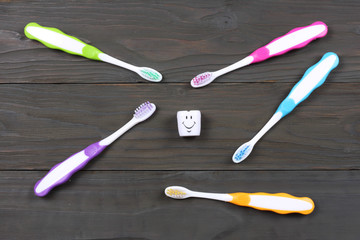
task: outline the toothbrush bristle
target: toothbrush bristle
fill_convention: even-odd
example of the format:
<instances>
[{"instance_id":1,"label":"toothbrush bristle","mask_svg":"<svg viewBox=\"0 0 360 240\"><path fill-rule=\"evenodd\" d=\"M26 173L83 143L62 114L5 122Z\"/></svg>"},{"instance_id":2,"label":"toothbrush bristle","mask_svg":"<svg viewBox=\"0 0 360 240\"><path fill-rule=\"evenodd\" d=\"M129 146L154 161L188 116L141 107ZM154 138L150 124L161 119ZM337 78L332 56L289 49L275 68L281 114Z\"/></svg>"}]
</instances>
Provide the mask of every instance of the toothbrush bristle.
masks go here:
<instances>
[{"instance_id":1,"label":"toothbrush bristle","mask_svg":"<svg viewBox=\"0 0 360 240\"><path fill-rule=\"evenodd\" d=\"M161 76L160 74L152 70L148 69L143 69L139 71L141 72L141 73L144 78L151 81L160 81L162 77Z\"/></svg>"},{"instance_id":2,"label":"toothbrush bristle","mask_svg":"<svg viewBox=\"0 0 360 240\"><path fill-rule=\"evenodd\" d=\"M169 189L166 189L166 194L170 197L174 198L181 199L187 196L188 195L184 192L180 190L171 188L167 188Z\"/></svg>"},{"instance_id":3,"label":"toothbrush bristle","mask_svg":"<svg viewBox=\"0 0 360 240\"><path fill-rule=\"evenodd\" d=\"M148 101L142 104L138 107L135 109L134 113L134 117L139 119L144 118L146 118L152 115L152 114L155 110L155 105Z\"/></svg>"},{"instance_id":4,"label":"toothbrush bristle","mask_svg":"<svg viewBox=\"0 0 360 240\"><path fill-rule=\"evenodd\" d=\"M205 82L209 79L210 79L212 74L210 72L206 72L201 74L200 74L193 78L192 80L194 85L200 85Z\"/></svg>"},{"instance_id":5,"label":"toothbrush bristle","mask_svg":"<svg viewBox=\"0 0 360 240\"><path fill-rule=\"evenodd\" d=\"M235 153L234 157L233 157L235 161L241 161L245 159L248 155L250 150L251 150L251 146L250 145L246 145L245 147L240 149Z\"/></svg>"}]
</instances>

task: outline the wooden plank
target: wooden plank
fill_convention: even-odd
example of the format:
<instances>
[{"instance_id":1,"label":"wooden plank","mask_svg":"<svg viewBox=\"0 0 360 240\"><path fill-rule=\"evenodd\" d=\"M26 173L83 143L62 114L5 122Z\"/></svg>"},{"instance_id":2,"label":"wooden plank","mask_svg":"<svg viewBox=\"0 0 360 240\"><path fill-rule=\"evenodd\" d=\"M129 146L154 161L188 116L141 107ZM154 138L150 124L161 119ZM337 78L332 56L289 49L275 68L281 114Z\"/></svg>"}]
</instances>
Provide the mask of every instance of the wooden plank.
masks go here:
<instances>
[{"instance_id":1,"label":"wooden plank","mask_svg":"<svg viewBox=\"0 0 360 240\"><path fill-rule=\"evenodd\" d=\"M205 239L296 239L357 239L360 233L358 222L360 212L356 210L360 199L360 176L357 171L248 171L244 172L220 171L187 171L183 172L165 171L102 171L82 172L70 183L58 188L47 197L39 198L33 195L32 188L36 180L43 176L44 172L32 171L1 171L0 176L0 234L3 239L164 239ZM317 206L312 214L305 216L297 214L289 215L280 215L270 212L265 212L216 201L200 199L175 200L167 198L162 192L169 185L182 185L195 190L214 192L256 192L261 191L274 192L285 192L300 196L310 196Z\"/></svg>"},{"instance_id":2,"label":"wooden plank","mask_svg":"<svg viewBox=\"0 0 360 240\"><path fill-rule=\"evenodd\" d=\"M291 89L293 84L276 83L232 84L215 84L203 90L189 90L189 85L179 84L156 85L150 84L124 85L46 85L22 84L0 86L0 159L0 169L14 170L18 169L37 170L47 170L52 166L92 143L98 141L123 125L132 117L133 110L142 102L149 100L158 105L158 110L152 118L132 129L89 165L85 170L255 170L346 169L359 169L359 123L360 119L359 84L345 84L328 82L318 89L303 103L269 132L257 145L249 158L242 163L237 165L232 163L231 156L238 146L253 137L272 115L281 101ZM202 136L190 139L180 138L177 131L176 118L176 110L200 109L203 115Z\"/></svg>"},{"instance_id":3,"label":"wooden plank","mask_svg":"<svg viewBox=\"0 0 360 240\"><path fill-rule=\"evenodd\" d=\"M153 67L162 72L166 82L187 82L200 72L217 70L241 59L256 49L296 27L307 25L320 19L329 25L329 35L312 43L304 49L291 52L286 55L233 72L216 80L218 82L296 82L309 66L318 61L325 52L334 51L340 55L341 61L333 81L340 82L358 82L357 74L360 64L358 59L360 34L358 25L360 2L347 0L346 4L326 1L299 1L295 3L290 1L240 1L234 2L213 0L204 2L182 1L152 2L141 0L100 2L93 0L84 2L42 1L32 1L30 6L27 0L0 2L0 43L0 83L133 83L145 81L134 73L111 65L68 55L62 52L48 49L39 43L26 38L23 33L24 26L31 21L35 21L43 25L60 28L67 33L74 35L112 55L135 65Z\"/></svg>"}]
</instances>

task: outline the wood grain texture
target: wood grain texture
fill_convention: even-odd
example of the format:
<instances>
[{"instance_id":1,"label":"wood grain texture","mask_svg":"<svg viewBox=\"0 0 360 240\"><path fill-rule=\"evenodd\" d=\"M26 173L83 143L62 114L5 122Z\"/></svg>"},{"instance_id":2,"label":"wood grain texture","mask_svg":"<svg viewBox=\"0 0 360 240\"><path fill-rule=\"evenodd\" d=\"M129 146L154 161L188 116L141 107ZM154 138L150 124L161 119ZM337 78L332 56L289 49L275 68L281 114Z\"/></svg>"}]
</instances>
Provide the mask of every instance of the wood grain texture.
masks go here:
<instances>
[{"instance_id":1,"label":"wood grain texture","mask_svg":"<svg viewBox=\"0 0 360 240\"><path fill-rule=\"evenodd\" d=\"M60 0L48 1L0 0L0 239L92 239L173 240L182 239L207 240L258 239L340 239L359 240L360 163L360 81L360 2L355 0L338 1L322 0L259 0L157 1L131 0L121 1L105 0L70 1ZM285 216L210 200L192 199L178 201L166 198L162 190L169 185L182 185L195 190L213 192L284 192L299 196L310 196L317 205L313 214L305 216L295 214ZM78 151L108 135L130 120L134 109L145 100L153 101L159 108L153 117L133 128L78 173L66 184L57 188L44 198L38 198L33 193L33 185L53 166ZM340 64L329 76L328 80L288 116L280 121L257 145L248 159L237 165L232 163L231 156L239 145L249 140L263 126L305 71L331 50L340 56ZM219 78L204 89L192 89L189 84L190 79L201 72L217 70L239 60L270 41L296 27L308 25L320 19L330 27L328 35L311 43L306 47L233 72ZM135 65L155 68L164 75L163 82L156 84L147 82L134 73L108 64L89 60L47 48L38 42L27 39L22 31L28 22L37 22L45 26L56 27L112 55ZM202 111L202 133L200 137L185 139L178 136L176 122L176 111L198 109Z\"/></svg>"},{"instance_id":2,"label":"wood grain texture","mask_svg":"<svg viewBox=\"0 0 360 240\"><path fill-rule=\"evenodd\" d=\"M124 171L96 171L79 173L80 177L61 187L45 198L40 199L33 195L32 190L34 179L40 178L45 172L32 171L12 172L0 172L0 219L2 223L0 226L1 238L6 239L143 239L160 240L195 239L199 240L236 239L337 239L340 235L349 240L356 240L360 233L358 226L358 211L354 208L360 200L360 176L354 171L305 171L299 172L289 171L249 171L245 172L219 171L184 171ZM285 192L298 196L308 196L314 200L316 206L313 214L305 216L299 214L283 215L241 207L227 203L201 199L174 200L166 197L162 191L169 185L182 185L194 190L214 192L252 192L265 191L274 193Z\"/></svg>"},{"instance_id":3,"label":"wood grain texture","mask_svg":"<svg viewBox=\"0 0 360 240\"><path fill-rule=\"evenodd\" d=\"M333 51L339 54L342 64L338 67L339 75L334 81L339 82L358 82L356 73L359 63L360 20L358 13L360 1L347 1L343 4L330 1L269 1L265 0L259 1L167 1L163 3L156 1L130 1L34 1L30 4L26 1L16 1L8 3L0 3L0 42L0 82L5 83L111 83L128 83L145 82L136 74L105 63L100 63L47 48L38 42L27 39L22 31L28 22L34 21L46 26L56 27L85 41L112 55L135 65L152 67L162 72L164 76L164 82L188 82L196 75L205 71L217 70L239 60L258 48L296 27L308 25L320 19L329 25L329 32L327 36L312 43L307 47L270 60L262 63L247 67L217 79L216 82L295 82L311 64L315 63L325 52Z\"/></svg>"},{"instance_id":4,"label":"wood grain texture","mask_svg":"<svg viewBox=\"0 0 360 240\"><path fill-rule=\"evenodd\" d=\"M280 121L256 146L250 157L242 163L237 165L232 163L231 157L238 146L252 138L270 118L282 100L292 88L292 84L245 84L241 85L225 84L215 84L203 90L191 89L189 85L179 84L96 85L0 85L0 125L2 138L0 142L0 167L7 170L24 169L46 170L92 143L98 141L122 126L131 119L133 110L144 101L150 100L157 105L158 111L150 119L136 126L110 146L104 153L97 157L88 169L115 170L184 170L221 169L225 170L306 169L360 169L358 158L360 153L359 136L360 111L359 84L325 83L288 116ZM203 118L201 136L192 139L180 138L177 131L176 110L201 109Z\"/></svg>"}]
</instances>

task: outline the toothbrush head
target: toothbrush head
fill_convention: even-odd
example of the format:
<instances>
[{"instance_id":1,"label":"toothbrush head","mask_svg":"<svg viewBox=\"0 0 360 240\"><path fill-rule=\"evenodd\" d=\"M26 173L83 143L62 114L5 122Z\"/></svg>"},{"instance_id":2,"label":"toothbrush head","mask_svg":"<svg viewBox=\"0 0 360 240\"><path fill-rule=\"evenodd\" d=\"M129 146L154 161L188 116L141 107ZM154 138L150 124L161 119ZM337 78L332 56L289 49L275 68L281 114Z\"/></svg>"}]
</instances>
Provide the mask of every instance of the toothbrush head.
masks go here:
<instances>
[{"instance_id":1,"label":"toothbrush head","mask_svg":"<svg viewBox=\"0 0 360 240\"><path fill-rule=\"evenodd\" d=\"M143 78L149 81L156 82L160 82L162 79L162 74L157 71L153 69L145 67L140 67L138 71L138 74Z\"/></svg>"},{"instance_id":2,"label":"toothbrush head","mask_svg":"<svg viewBox=\"0 0 360 240\"><path fill-rule=\"evenodd\" d=\"M248 142L247 142L243 144L234 152L232 159L234 163L239 163L244 160L248 157L252 150L254 145L252 143Z\"/></svg>"},{"instance_id":3,"label":"toothbrush head","mask_svg":"<svg viewBox=\"0 0 360 240\"><path fill-rule=\"evenodd\" d=\"M139 122L143 121L147 119L156 111L156 107L155 104L151 103L148 101L139 106L139 107L135 109L133 117L139 121Z\"/></svg>"},{"instance_id":4,"label":"toothbrush head","mask_svg":"<svg viewBox=\"0 0 360 240\"><path fill-rule=\"evenodd\" d=\"M180 199L184 199L190 197L191 197L191 191L189 189L179 186L169 186L171 187L167 187L164 192L165 192L166 196L171 197L169 198Z\"/></svg>"},{"instance_id":5,"label":"toothbrush head","mask_svg":"<svg viewBox=\"0 0 360 240\"><path fill-rule=\"evenodd\" d=\"M203 87L211 83L216 77L212 72L205 72L198 75L191 80L191 86L194 88L198 88Z\"/></svg>"}]
</instances>

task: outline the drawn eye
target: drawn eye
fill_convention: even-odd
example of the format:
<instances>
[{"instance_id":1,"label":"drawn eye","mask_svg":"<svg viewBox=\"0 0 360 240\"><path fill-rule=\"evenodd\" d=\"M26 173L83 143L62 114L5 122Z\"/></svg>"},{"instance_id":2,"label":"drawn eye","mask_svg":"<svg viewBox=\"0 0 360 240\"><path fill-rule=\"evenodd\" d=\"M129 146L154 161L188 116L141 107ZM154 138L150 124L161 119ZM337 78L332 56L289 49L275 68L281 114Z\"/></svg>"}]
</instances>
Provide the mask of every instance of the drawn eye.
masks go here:
<instances>
[{"instance_id":1,"label":"drawn eye","mask_svg":"<svg viewBox=\"0 0 360 240\"><path fill-rule=\"evenodd\" d=\"M192 116L190 116L190 119L192 119Z\"/></svg>"},{"instance_id":2,"label":"drawn eye","mask_svg":"<svg viewBox=\"0 0 360 240\"><path fill-rule=\"evenodd\" d=\"M186 119L188 119L188 116L186 116Z\"/></svg>"}]
</instances>

